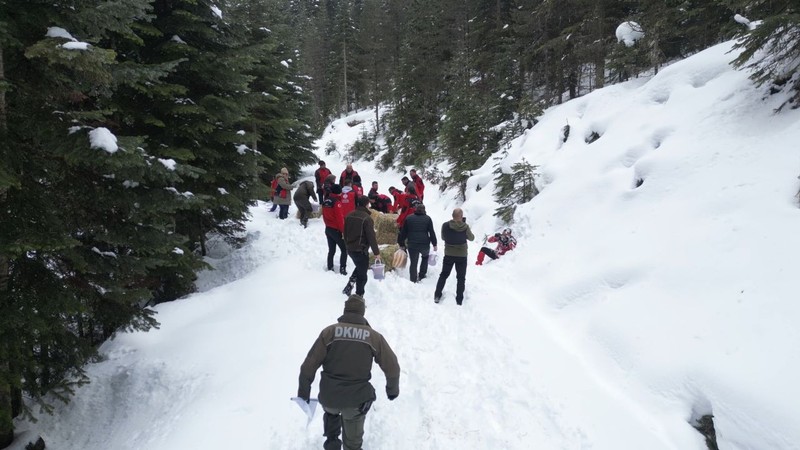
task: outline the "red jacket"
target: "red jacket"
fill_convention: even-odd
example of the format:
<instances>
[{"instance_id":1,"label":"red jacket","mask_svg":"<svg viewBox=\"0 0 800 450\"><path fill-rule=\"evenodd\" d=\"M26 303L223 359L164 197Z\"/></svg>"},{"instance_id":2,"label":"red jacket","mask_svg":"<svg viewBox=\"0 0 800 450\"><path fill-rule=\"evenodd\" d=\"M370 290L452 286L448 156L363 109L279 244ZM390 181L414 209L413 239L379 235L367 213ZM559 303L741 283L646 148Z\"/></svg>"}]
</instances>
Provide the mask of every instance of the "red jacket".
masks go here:
<instances>
[{"instance_id":1,"label":"red jacket","mask_svg":"<svg viewBox=\"0 0 800 450\"><path fill-rule=\"evenodd\" d=\"M501 235L499 239L495 236L490 236L487 241L491 243L497 242L497 246L495 250L498 255L499 256L503 255L509 251L513 250L516 245L516 239L512 236L505 236Z\"/></svg>"},{"instance_id":2,"label":"red jacket","mask_svg":"<svg viewBox=\"0 0 800 450\"><path fill-rule=\"evenodd\" d=\"M387 196L383 194L377 194L377 197L372 204L372 209L381 212L385 213L389 213L392 208L392 200Z\"/></svg>"},{"instance_id":3,"label":"red jacket","mask_svg":"<svg viewBox=\"0 0 800 450\"><path fill-rule=\"evenodd\" d=\"M341 174L340 176L339 183L342 186L344 186L344 181L345 179L349 179L352 181L355 176L358 175L358 171L352 170L352 172L348 174L346 168Z\"/></svg>"},{"instance_id":4,"label":"red jacket","mask_svg":"<svg viewBox=\"0 0 800 450\"><path fill-rule=\"evenodd\" d=\"M315 171L315 177L318 190L322 190L326 177L332 173L327 167L324 168L320 168Z\"/></svg>"},{"instance_id":5,"label":"red jacket","mask_svg":"<svg viewBox=\"0 0 800 450\"><path fill-rule=\"evenodd\" d=\"M407 217L415 212L415 208L412 205L412 201L420 199L417 196L412 194L403 193L399 194L397 198L400 209L400 213L397 219L397 223L399 227L402 227Z\"/></svg>"},{"instance_id":6,"label":"red jacket","mask_svg":"<svg viewBox=\"0 0 800 450\"><path fill-rule=\"evenodd\" d=\"M276 177L275 179L273 179L271 183L272 197L276 197L274 196L278 193L276 192L278 185L278 181Z\"/></svg>"},{"instance_id":7,"label":"red jacket","mask_svg":"<svg viewBox=\"0 0 800 450\"><path fill-rule=\"evenodd\" d=\"M343 233L344 229L344 216L342 204L340 200L340 196L336 194L329 194L329 197L321 205L323 220L326 226L337 230Z\"/></svg>"},{"instance_id":8,"label":"red jacket","mask_svg":"<svg viewBox=\"0 0 800 450\"><path fill-rule=\"evenodd\" d=\"M424 192L425 186L423 180L418 174L412 177L416 191L416 193L421 201L424 197Z\"/></svg>"},{"instance_id":9,"label":"red jacket","mask_svg":"<svg viewBox=\"0 0 800 450\"><path fill-rule=\"evenodd\" d=\"M341 200L343 211L344 216L346 216L356 208L356 203L355 205L356 197L356 192L353 190L341 194Z\"/></svg>"}]
</instances>

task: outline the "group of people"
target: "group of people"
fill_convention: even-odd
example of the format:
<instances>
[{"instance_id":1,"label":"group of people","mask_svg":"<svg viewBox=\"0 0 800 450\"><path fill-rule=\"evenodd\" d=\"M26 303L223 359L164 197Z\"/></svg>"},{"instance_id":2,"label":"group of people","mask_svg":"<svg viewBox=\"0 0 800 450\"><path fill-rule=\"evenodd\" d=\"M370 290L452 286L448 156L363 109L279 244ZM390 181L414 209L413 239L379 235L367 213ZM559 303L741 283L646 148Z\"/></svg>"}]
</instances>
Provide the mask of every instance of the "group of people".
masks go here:
<instances>
[{"instance_id":1,"label":"group of people","mask_svg":"<svg viewBox=\"0 0 800 450\"><path fill-rule=\"evenodd\" d=\"M318 369L322 367L319 401L324 410L323 423L325 440L323 448L327 450L339 449L360 450L362 445L365 417L376 398L375 390L370 383L372 362L377 362L386 376L386 396L393 401L399 394L399 364L396 356L383 336L372 328L364 317L366 306L364 298L370 251L375 255L376 263L381 261L372 217L368 207L383 212L398 212L398 241L401 249L408 253L410 278L413 283L426 279L431 246L436 253L439 244L432 220L427 214L423 202L424 184L414 169L403 179L404 191L390 187L394 202L378 192L378 182L373 182L368 195L363 195L359 174L349 164L337 180L322 160L315 176L317 183L316 190L309 180L299 185L294 198L301 213L301 223L307 225L307 217L298 201L298 194L302 191L301 200L320 199L328 248L327 269L333 271L336 248L340 249L339 272L345 276L348 256L356 266L343 292L347 295L343 314L336 323L323 328L301 366L297 396L309 402L311 387ZM468 242L475 239L461 208L452 211L452 219L442 225L440 235L444 243L444 258L434 294L436 304L442 300L444 285L455 267L456 274L456 304L463 305L468 257ZM488 242L497 243L497 248L481 247L476 265L482 265L486 256L495 259L514 248L516 242L509 228L488 238Z\"/></svg>"}]
</instances>

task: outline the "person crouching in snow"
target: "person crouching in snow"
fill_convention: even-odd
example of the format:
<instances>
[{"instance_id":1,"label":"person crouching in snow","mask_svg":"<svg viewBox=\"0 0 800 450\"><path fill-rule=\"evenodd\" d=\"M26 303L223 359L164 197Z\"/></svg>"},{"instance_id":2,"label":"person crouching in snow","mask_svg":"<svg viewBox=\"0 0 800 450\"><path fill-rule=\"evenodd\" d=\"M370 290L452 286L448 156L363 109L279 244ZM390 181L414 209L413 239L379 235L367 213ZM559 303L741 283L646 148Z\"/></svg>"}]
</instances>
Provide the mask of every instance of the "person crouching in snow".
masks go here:
<instances>
[{"instance_id":1,"label":"person crouching in snow","mask_svg":"<svg viewBox=\"0 0 800 450\"><path fill-rule=\"evenodd\" d=\"M360 295L350 295L345 303L344 313L335 323L323 329L314 343L301 366L299 378L298 396L307 402L310 398L311 387L318 369L323 366L319 386L319 401L324 410L323 422L325 441L323 446L325 450L341 449L343 443L346 450L358 450L362 449L365 418L376 397L375 389L370 383L373 360L378 363L385 376L387 398L391 401L398 397L400 368L397 357L383 336L372 328L365 318L365 301Z\"/></svg>"},{"instance_id":2,"label":"person crouching in snow","mask_svg":"<svg viewBox=\"0 0 800 450\"><path fill-rule=\"evenodd\" d=\"M496 233L492 236L488 238L488 242L498 244L494 250L484 246L478 254L476 265L482 265L484 260L487 255L492 259L495 260L509 251L513 250L515 248L517 241L512 235L511 229L507 228L501 233Z\"/></svg>"},{"instance_id":3,"label":"person crouching in snow","mask_svg":"<svg viewBox=\"0 0 800 450\"><path fill-rule=\"evenodd\" d=\"M293 199L300 213L300 222L303 227L307 228L310 215L312 214L313 208L309 198L313 198L316 203L318 201L313 182L309 180L305 180L299 184L294 194Z\"/></svg>"}]
</instances>

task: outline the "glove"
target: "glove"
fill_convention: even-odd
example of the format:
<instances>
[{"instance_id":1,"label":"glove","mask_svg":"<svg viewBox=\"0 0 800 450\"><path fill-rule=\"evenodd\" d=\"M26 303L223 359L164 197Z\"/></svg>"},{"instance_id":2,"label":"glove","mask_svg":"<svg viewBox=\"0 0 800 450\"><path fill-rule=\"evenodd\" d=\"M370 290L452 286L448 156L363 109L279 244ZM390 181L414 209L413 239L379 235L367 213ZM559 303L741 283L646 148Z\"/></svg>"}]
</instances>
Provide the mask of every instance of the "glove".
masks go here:
<instances>
[{"instance_id":1,"label":"glove","mask_svg":"<svg viewBox=\"0 0 800 450\"><path fill-rule=\"evenodd\" d=\"M398 394L392 394L387 396L390 401L392 401L398 397Z\"/></svg>"}]
</instances>

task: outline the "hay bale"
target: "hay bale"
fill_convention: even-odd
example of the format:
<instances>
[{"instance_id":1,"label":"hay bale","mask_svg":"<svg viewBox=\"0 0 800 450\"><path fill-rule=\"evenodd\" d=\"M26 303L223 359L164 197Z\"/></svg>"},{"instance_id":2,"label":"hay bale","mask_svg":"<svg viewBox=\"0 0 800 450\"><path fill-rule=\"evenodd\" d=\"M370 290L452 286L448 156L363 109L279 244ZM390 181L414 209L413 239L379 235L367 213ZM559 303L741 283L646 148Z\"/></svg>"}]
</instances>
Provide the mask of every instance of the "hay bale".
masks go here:
<instances>
[{"instance_id":1,"label":"hay bale","mask_svg":"<svg viewBox=\"0 0 800 450\"><path fill-rule=\"evenodd\" d=\"M322 212L320 211L313 211L309 214L309 218L312 219L318 218L322 217ZM299 220L300 218L300 210L296 211L295 218Z\"/></svg>"},{"instance_id":2,"label":"hay bale","mask_svg":"<svg viewBox=\"0 0 800 450\"><path fill-rule=\"evenodd\" d=\"M398 231L396 221L399 214L385 214L374 210L370 210L370 213L374 221L377 241L379 245L389 245L397 243Z\"/></svg>"},{"instance_id":3,"label":"hay bale","mask_svg":"<svg viewBox=\"0 0 800 450\"><path fill-rule=\"evenodd\" d=\"M394 269L392 265L393 256L395 252L399 249L399 245L395 243L391 245L380 245L380 253L382 262L384 265L384 271L388 272ZM374 255L370 252L370 265L374 264Z\"/></svg>"}]
</instances>

